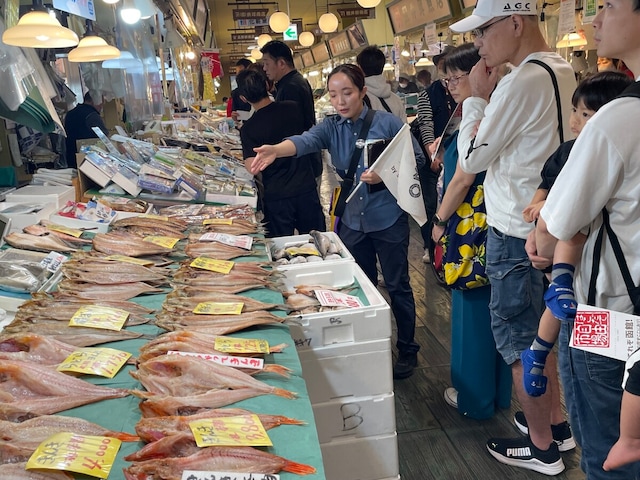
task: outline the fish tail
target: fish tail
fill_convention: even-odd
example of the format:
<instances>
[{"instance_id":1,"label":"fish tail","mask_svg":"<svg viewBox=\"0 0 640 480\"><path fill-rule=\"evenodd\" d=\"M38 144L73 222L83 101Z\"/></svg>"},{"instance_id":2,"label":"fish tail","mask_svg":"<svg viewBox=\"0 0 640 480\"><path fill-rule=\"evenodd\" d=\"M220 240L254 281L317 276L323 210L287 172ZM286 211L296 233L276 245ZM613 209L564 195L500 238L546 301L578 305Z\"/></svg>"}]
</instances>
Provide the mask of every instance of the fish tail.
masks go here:
<instances>
[{"instance_id":1,"label":"fish tail","mask_svg":"<svg viewBox=\"0 0 640 480\"><path fill-rule=\"evenodd\" d=\"M282 343L274 346L270 346L269 353L281 353L284 349L288 347L288 344L284 343Z\"/></svg>"},{"instance_id":2,"label":"fish tail","mask_svg":"<svg viewBox=\"0 0 640 480\"><path fill-rule=\"evenodd\" d=\"M275 364L265 364L262 370L262 372L268 373L272 373L280 375L284 377L289 378L292 370L284 366Z\"/></svg>"},{"instance_id":3,"label":"fish tail","mask_svg":"<svg viewBox=\"0 0 640 480\"><path fill-rule=\"evenodd\" d=\"M300 475L307 475L316 473L316 468L312 466L287 460L284 466L282 469L283 471Z\"/></svg>"},{"instance_id":4,"label":"fish tail","mask_svg":"<svg viewBox=\"0 0 640 480\"><path fill-rule=\"evenodd\" d=\"M278 425L305 425L308 423L304 421L284 416L276 416L276 419L278 423Z\"/></svg>"},{"instance_id":5,"label":"fish tail","mask_svg":"<svg viewBox=\"0 0 640 480\"><path fill-rule=\"evenodd\" d=\"M297 398L297 394L293 392L280 388L274 388L271 393L272 393L279 396L290 399L294 399Z\"/></svg>"},{"instance_id":6,"label":"fish tail","mask_svg":"<svg viewBox=\"0 0 640 480\"><path fill-rule=\"evenodd\" d=\"M141 440L139 436L132 434L131 434L124 432L118 432L112 431L106 433L105 436L115 438L123 442L137 442Z\"/></svg>"}]
</instances>

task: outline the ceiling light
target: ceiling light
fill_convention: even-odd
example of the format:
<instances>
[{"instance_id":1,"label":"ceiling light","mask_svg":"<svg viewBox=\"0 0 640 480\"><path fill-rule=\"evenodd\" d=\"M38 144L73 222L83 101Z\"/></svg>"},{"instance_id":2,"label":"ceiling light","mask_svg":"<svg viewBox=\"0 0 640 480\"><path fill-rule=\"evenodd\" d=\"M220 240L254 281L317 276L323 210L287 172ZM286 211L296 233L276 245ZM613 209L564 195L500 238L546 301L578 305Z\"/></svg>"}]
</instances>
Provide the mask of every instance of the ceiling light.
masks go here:
<instances>
[{"instance_id":1,"label":"ceiling light","mask_svg":"<svg viewBox=\"0 0 640 480\"><path fill-rule=\"evenodd\" d=\"M404 57L408 57L410 56L410 52L407 50L405 49L401 51L401 55Z\"/></svg>"},{"instance_id":2,"label":"ceiling light","mask_svg":"<svg viewBox=\"0 0 640 480\"><path fill-rule=\"evenodd\" d=\"M357 2L361 7L366 8L375 8L379 3L380 5L381 0L357 0Z\"/></svg>"},{"instance_id":3,"label":"ceiling light","mask_svg":"<svg viewBox=\"0 0 640 480\"><path fill-rule=\"evenodd\" d=\"M339 21L335 14L329 12L324 14L319 18L318 23L319 28L325 33L330 33L336 31L339 25Z\"/></svg>"},{"instance_id":4,"label":"ceiling light","mask_svg":"<svg viewBox=\"0 0 640 480\"><path fill-rule=\"evenodd\" d=\"M385 71L392 71L394 70L394 66L390 63L385 63L383 69Z\"/></svg>"},{"instance_id":5,"label":"ceiling light","mask_svg":"<svg viewBox=\"0 0 640 480\"><path fill-rule=\"evenodd\" d=\"M423 55L415 64L415 66L433 66L434 64L432 60L431 60L427 57Z\"/></svg>"},{"instance_id":6,"label":"ceiling light","mask_svg":"<svg viewBox=\"0 0 640 480\"><path fill-rule=\"evenodd\" d=\"M281 33L285 31L289 28L290 24L290 20L288 15L283 12L277 11L270 16L269 21L269 25L272 30L277 33Z\"/></svg>"},{"instance_id":7,"label":"ceiling light","mask_svg":"<svg viewBox=\"0 0 640 480\"><path fill-rule=\"evenodd\" d=\"M317 76L321 73L319 71L315 70L309 72L309 76Z\"/></svg>"},{"instance_id":8,"label":"ceiling light","mask_svg":"<svg viewBox=\"0 0 640 480\"><path fill-rule=\"evenodd\" d=\"M556 48L569 48L573 47L584 46L588 43L585 37L581 34L576 32L572 32L564 35L562 39L556 43Z\"/></svg>"},{"instance_id":9,"label":"ceiling light","mask_svg":"<svg viewBox=\"0 0 640 480\"><path fill-rule=\"evenodd\" d=\"M69 52L68 59L71 62L92 62L101 61L118 58L120 57L120 50L113 46L108 45L104 39L94 35L89 35L81 39L77 47Z\"/></svg>"},{"instance_id":10,"label":"ceiling light","mask_svg":"<svg viewBox=\"0 0 640 480\"><path fill-rule=\"evenodd\" d=\"M194 60L196 57L196 53L190 50L186 53L186 58L190 60Z\"/></svg>"},{"instance_id":11,"label":"ceiling light","mask_svg":"<svg viewBox=\"0 0 640 480\"><path fill-rule=\"evenodd\" d=\"M255 59L256 60L260 60L263 56L262 52L257 48L253 48L255 49L252 49L250 54L251 58Z\"/></svg>"},{"instance_id":12,"label":"ceiling light","mask_svg":"<svg viewBox=\"0 0 640 480\"><path fill-rule=\"evenodd\" d=\"M118 3L119 0L103 0L104 3L109 4L113 4Z\"/></svg>"},{"instance_id":13,"label":"ceiling light","mask_svg":"<svg viewBox=\"0 0 640 480\"><path fill-rule=\"evenodd\" d=\"M22 16L16 25L6 30L2 36L2 42L8 45L23 47L38 48L63 48L76 46L79 42L78 36L71 30L62 26L59 22L45 11L31 11Z\"/></svg>"},{"instance_id":14,"label":"ceiling light","mask_svg":"<svg viewBox=\"0 0 640 480\"><path fill-rule=\"evenodd\" d=\"M261 48L267 43L273 40L273 38L268 34L261 34L257 39L257 44L259 48Z\"/></svg>"},{"instance_id":15,"label":"ceiling light","mask_svg":"<svg viewBox=\"0 0 640 480\"><path fill-rule=\"evenodd\" d=\"M136 6L133 0L123 0L122 6L120 10L120 15L123 21L128 24L135 24L140 20L141 16L141 11Z\"/></svg>"},{"instance_id":16,"label":"ceiling light","mask_svg":"<svg viewBox=\"0 0 640 480\"><path fill-rule=\"evenodd\" d=\"M298 40L300 44L301 45L305 47L309 47L314 44L315 40L315 36L311 32L307 31L304 31L299 35Z\"/></svg>"},{"instance_id":17,"label":"ceiling light","mask_svg":"<svg viewBox=\"0 0 640 480\"><path fill-rule=\"evenodd\" d=\"M152 0L136 0L136 4L141 13L141 19L147 19L151 17L156 14L156 8Z\"/></svg>"}]
</instances>

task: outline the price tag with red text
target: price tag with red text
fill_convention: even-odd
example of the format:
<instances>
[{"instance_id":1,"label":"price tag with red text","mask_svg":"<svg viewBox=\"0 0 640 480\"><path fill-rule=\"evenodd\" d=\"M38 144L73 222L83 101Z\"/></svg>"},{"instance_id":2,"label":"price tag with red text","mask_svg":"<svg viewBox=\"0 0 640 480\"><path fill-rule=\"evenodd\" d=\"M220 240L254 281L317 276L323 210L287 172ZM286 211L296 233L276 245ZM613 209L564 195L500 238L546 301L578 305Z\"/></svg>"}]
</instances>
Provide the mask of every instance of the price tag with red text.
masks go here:
<instances>
[{"instance_id":1,"label":"price tag with red text","mask_svg":"<svg viewBox=\"0 0 640 480\"><path fill-rule=\"evenodd\" d=\"M240 315L244 306L244 302L201 302L194 308L193 313L199 314L222 315Z\"/></svg>"},{"instance_id":2,"label":"price tag with red text","mask_svg":"<svg viewBox=\"0 0 640 480\"><path fill-rule=\"evenodd\" d=\"M104 479L108 478L110 472L121 444L120 440L109 437L80 435L74 433L64 432L53 435L39 445L27 462L26 469L44 469L69 471Z\"/></svg>"},{"instance_id":3,"label":"price tag with red text","mask_svg":"<svg viewBox=\"0 0 640 480\"><path fill-rule=\"evenodd\" d=\"M194 436L199 447L216 446L272 446L272 443L257 415L256 414L231 417L221 417L197 420L189 423L189 426Z\"/></svg>"},{"instance_id":4,"label":"price tag with red text","mask_svg":"<svg viewBox=\"0 0 640 480\"><path fill-rule=\"evenodd\" d=\"M262 370L264 367L264 360L259 358L233 356L225 355L202 353L184 352L171 350L166 353L169 355L193 356L214 362L221 365L230 366L236 368L244 368L256 370Z\"/></svg>"},{"instance_id":5,"label":"price tag with red text","mask_svg":"<svg viewBox=\"0 0 640 480\"><path fill-rule=\"evenodd\" d=\"M57 368L58 371L68 371L101 376L109 378L113 378L131 356L131 353L109 348L80 348L67 357Z\"/></svg>"},{"instance_id":6,"label":"price tag with red text","mask_svg":"<svg viewBox=\"0 0 640 480\"><path fill-rule=\"evenodd\" d=\"M150 236L143 237L143 241L149 242L166 248L173 248L180 239L175 237L161 236L154 235Z\"/></svg>"},{"instance_id":7,"label":"price tag with red text","mask_svg":"<svg viewBox=\"0 0 640 480\"><path fill-rule=\"evenodd\" d=\"M347 308L355 308L364 306L362 302L358 297L330 290L314 290L316 297L322 306L331 306Z\"/></svg>"},{"instance_id":8,"label":"price tag with red text","mask_svg":"<svg viewBox=\"0 0 640 480\"><path fill-rule=\"evenodd\" d=\"M88 305L79 308L70 320L69 325L120 331L129 316L129 312L119 309L109 307L94 305Z\"/></svg>"},{"instance_id":9,"label":"price tag with red text","mask_svg":"<svg viewBox=\"0 0 640 480\"><path fill-rule=\"evenodd\" d=\"M253 242L253 237L246 235L241 235L239 236L221 233L214 232L210 232L202 235L199 239L199 241L204 242L208 241L211 242L216 242L235 247L241 248L247 250L251 250Z\"/></svg>"},{"instance_id":10,"label":"price tag with red text","mask_svg":"<svg viewBox=\"0 0 640 480\"><path fill-rule=\"evenodd\" d=\"M230 272L234 265L234 262L230 261L217 260L205 257L198 257L192 261L190 265L192 267L226 274L230 273Z\"/></svg>"},{"instance_id":11,"label":"price tag with red text","mask_svg":"<svg viewBox=\"0 0 640 480\"><path fill-rule=\"evenodd\" d=\"M241 354L256 353L267 354L270 352L268 341L263 339L251 339L231 337L221 336L217 336L214 342L214 347L216 351L227 353L243 353Z\"/></svg>"}]
</instances>

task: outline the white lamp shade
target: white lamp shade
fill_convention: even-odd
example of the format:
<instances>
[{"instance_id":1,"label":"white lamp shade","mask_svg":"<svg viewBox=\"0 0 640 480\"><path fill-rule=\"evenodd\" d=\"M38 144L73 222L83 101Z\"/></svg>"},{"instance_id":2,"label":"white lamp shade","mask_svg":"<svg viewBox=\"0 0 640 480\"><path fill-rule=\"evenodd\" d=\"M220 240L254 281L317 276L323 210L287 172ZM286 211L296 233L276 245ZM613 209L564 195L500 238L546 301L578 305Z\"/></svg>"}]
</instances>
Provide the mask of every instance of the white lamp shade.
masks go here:
<instances>
[{"instance_id":1,"label":"white lamp shade","mask_svg":"<svg viewBox=\"0 0 640 480\"><path fill-rule=\"evenodd\" d=\"M105 40L97 36L88 36L81 39L77 47L69 52L68 59L71 62L92 62L101 61L118 58L120 57L120 50L115 47L108 45Z\"/></svg>"},{"instance_id":2,"label":"white lamp shade","mask_svg":"<svg viewBox=\"0 0 640 480\"><path fill-rule=\"evenodd\" d=\"M46 12L42 11L32 11L22 16L16 25L8 29L3 33L2 38L3 43L14 46L36 48L60 48L73 47L78 45L79 40L77 35L71 30L62 26L57 20Z\"/></svg>"},{"instance_id":3,"label":"white lamp shade","mask_svg":"<svg viewBox=\"0 0 640 480\"><path fill-rule=\"evenodd\" d=\"M109 4L113 4L118 3L119 0L103 0L104 3Z\"/></svg>"},{"instance_id":4,"label":"white lamp shade","mask_svg":"<svg viewBox=\"0 0 640 480\"><path fill-rule=\"evenodd\" d=\"M361 7L366 8L373 8L377 6L381 1L382 0L357 0L357 2Z\"/></svg>"},{"instance_id":5,"label":"white lamp shade","mask_svg":"<svg viewBox=\"0 0 640 480\"><path fill-rule=\"evenodd\" d=\"M308 31L304 31L299 35L298 39L299 43L303 46L308 47L314 44L315 40L314 34Z\"/></svg>"},{"instance_id":6,"label":"white lamp shade","mask_svg":"<svg viewBox=\"0 0 640 480\"><path fill-rule=\"evenodd\" d=\"M584 46L588 43L585 37L579 33L574 32L572 33L565 34L561 40L556 43L556 48L569 48L573 47Z\"/></svg>"},{"instance_id":7,"label":"white lamp shade","mask_svg":"<svg viewBox=\"0 0 640 480\"><path fill-rule=\"evenodd\" d=\"M335 14L330 12L324 14L319 18L318 23L320 29L325 33L330 33L336 31L339 25L339 21Z\"/></svg>"},{"instance_id":8,"label":"white lamp shade","mask_svg":"<svg viewBox=\"0 0 640 480\"><path fill-rule=\"evenodd\" d=\"M286 13L278 11L272 14L269 19L269 25L272 30L277 33L281 33L287 30L290 25L290 21L288 16Z\"/></svg>"},{"instance_id":9,"label":"white lamp shade","mask_svg":"<svg viewBox=\"0 0 640 480\"><path fill-rule=\"evenodd\" d=\"M273 38L268 34L261 34L257 39L257 44L260 48L264 46L267 43L273 40Z\"/></svg>"},{"instance_id":10,"label":"white lamp shade","mask_svg":"<svg viewBox=\"0 0 640 480\"><path fill-rule=\"evenodd\" d=\"M256 60L260 60L263 56L262 52L257 48L253 48L255 49L252 49L250 54L251 58L255 59Z\"/></svg>"},{"instance_id":11,"label":"white lamp shade","mask_svg":"<svg viewBox=\"0 0 640 480\"><path fill-rule=\"evenodd\" d=\"M422 56L415 64L415 66L433 66L434 64L432 60L425 56Z\"/></svg>"},{"instance_id":12,"label":"white lamp shade","mask_svg":"<svg viewBox=\"0 0 640 480\"><path fill-rule=\"evenodd\" d=\"M113 59L103 61L102 68L111 69L125 69L138 67L142 67L142 62L138 59L133 56L131 52L127 51L121 51L120 57Z\"/></svg>"},{"instance_id":13,"label":"white lamp shade","mask_svg":"<svg viewBox=\"0 0 640 480\"><path fill-rule=\"evenodd\" d=\"M156 9L155 5L152 0L136 0L135 4L136 4L141 13L141 19L147 19L151 17L156 14Z\"/></svg>"},{"instance_id":14,"label":"white lamp shade","mask_svg":"<svg viewBox=\"0 0 640 480\"><path fill-rule=\"evenodd\" d=\"M123 3L120 12L121 19L128 24L134 24L138 22L141 18L141 11L136 5L133 0L123 0Z\"/></svg>"}]
</instances>

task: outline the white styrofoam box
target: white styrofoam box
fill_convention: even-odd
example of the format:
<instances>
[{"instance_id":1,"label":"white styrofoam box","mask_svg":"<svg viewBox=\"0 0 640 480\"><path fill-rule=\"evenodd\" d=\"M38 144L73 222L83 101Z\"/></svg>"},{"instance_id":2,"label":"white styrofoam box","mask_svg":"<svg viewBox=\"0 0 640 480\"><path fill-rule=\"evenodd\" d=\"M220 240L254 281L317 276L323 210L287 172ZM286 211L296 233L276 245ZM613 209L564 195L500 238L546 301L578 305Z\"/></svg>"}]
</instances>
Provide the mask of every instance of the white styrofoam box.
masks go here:
<instances>
[{"instance_id":1,"label":"white styrofoam box","mask_svg":"<svg viewBox=\"0 0 640 480\"><path fill-rule=\"evenodd\" d=\"M253 208L257 208L257 195L251 196L237 195L233 195L214 193L207 192L204 200L208 203L216 203L234 205L248 205Z\"/></svg>"},{"instance_id":2,"label":"white styrofoam box","mask_svg":"<svg viewBox=\"0 0 640 480\"><path fill-rule=\"evenodd\" d=\"M271 259L273 252L280 249L307 243L313 243L312 236L308 234L304 234L302 235L289 236L272 238L268 239L269 246L268 253ZM324 235L333 243L338 247L338 254L343 258L332 260L323 260L323 263L328 264L332 264L336 262L350 261L354 261L353 257L346 247L335 232L320 232ZM305 262L299 264L286 265L279 265L275 268L281 270L306 266Z\"/></svg>"},{"instance_id":3,"label":"white styrofoam box","mask_svg":"<svg viewBox=\"0 0 640 480\"><path fill-rule=\"evenodd\" d=\"M356 280L366 297L368 306L306 314L294 318L289 324L291 335L298 350L323 347L330 345L343 344L389 338L392 332L390 307L380 293L356 263L343 261L332 263L315 262L308 264L301 264L300 268L282 270L283 276L281 280L286 291L294 291L296 285L327 285L338 287L350 285Z\"/></svg>"},{"instance_id":4,"label":"white styrofoam box","mask_svg":"<svg viewBox=\"0 0 640 480\"><path fill-rule=\"evenodd\" d=\"M352 439L337 439L328 443L320 444L323 460L326 480L377 480L383 478L397 478L399 474L399 464L397 438L397 434L394 432L390 434Z\"/></svg>"},{"instance_id":5,"label":"white styrofoam box","mask_svg":"<svg viewBox=\"0 0 640 480\"><path fill-rule=\"evenodd\" d=\"M344 397L360 397L382 395L393 391L391 341L387 339L302 350L298 351L303 373L311 403L315 404L329 401Z\"/></svg>"},{"instance_id":6,"label":"white styrofoam box","mask_svg":"<svg viewBox=\"0 0 640 480\"><path fill-rule=\"evenodd\" d=\"M154 206L152 203L148 203L148 207L146 211L144 212L134 212L122 211L118 210L117 213L117 219L120 220L120 219L133 217L152 214L154 210Z\"/></svg>"},{"instance_id":7,"label":"white styrofoam box","mask_svg":"<svg viewBox=\"0 0 640 480\"><path fill-rule=\"evenodd\" d=\"M351 397L338 399L328 402L312 404L318 436L320 443L327 443L338 438L357 438L394 433L396 429L394 392L381 395L362 397Z\"/></svg>"},{"instance_id":8,"label":"white styrofoam box","mask_svg":"<svg viewBox=\"0 0 640 480\"><path fill-rule=\"evenodd\" d=\"M67 201L75 201L75 187L71 186L50 186L28 185L18 189L14 192L8 194L6 198L7 202L34 204L38 204L53 203L56 210L66 205Z\"/></svg>"},{"instance_id":9,"label":"white styrofoam box","mask_svg":"<svg viewBox=\"0 0 640 480\"><path fill-rule=\"evenodd\" d=\"M78 229L90 229L91 232L100 233L107 233L112 222L119 218L119 212L116 212L116 215L111 218L109 222L97 222L72 218L60 215L58 215L58 212L54 212L48 217L52 222L56 224Z\"/></svg>"},{"instance_id":10,"label":"white styrofoam box","mask_svg":"<svg viewBox=\"0 0 640 480\"><path fill-rule=\"evenodd\" d=\"M37 224L42 218L47 219L52 213L56 211L55 203L33 202L29 203L21 202L17 203L8 201L0 203L0 214L11 219L11 225L9 233L14 232L22 232L23 228L27 226ZM19 207L27 204L32 205L40 205L42 208L36 212L30 213L4 213L13 207Z\"/></svg>"}]
</instances>

